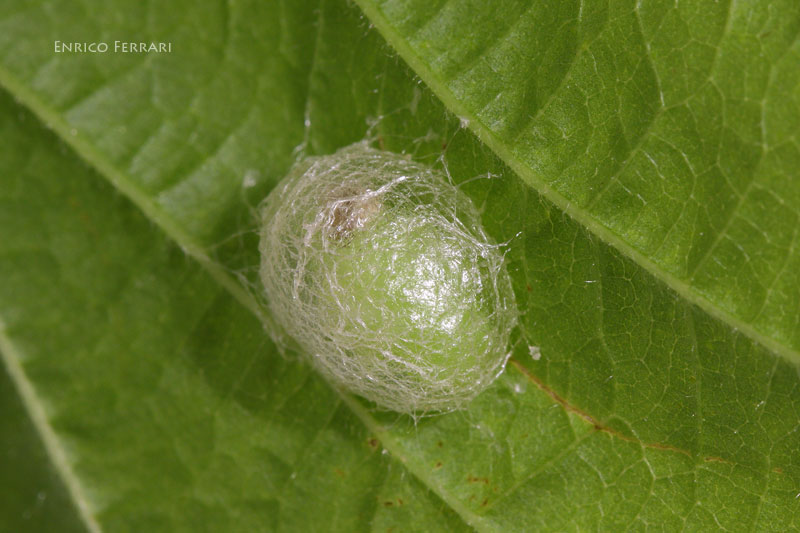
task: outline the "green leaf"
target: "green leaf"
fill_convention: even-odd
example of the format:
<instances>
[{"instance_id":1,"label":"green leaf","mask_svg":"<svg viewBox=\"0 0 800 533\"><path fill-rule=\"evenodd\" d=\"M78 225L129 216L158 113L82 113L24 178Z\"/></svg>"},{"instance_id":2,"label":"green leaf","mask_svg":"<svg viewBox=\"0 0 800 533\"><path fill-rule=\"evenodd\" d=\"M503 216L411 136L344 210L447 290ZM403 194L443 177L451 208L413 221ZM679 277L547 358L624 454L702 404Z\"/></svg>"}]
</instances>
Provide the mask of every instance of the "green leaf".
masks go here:
<instances>
[{"instance_id":1,"label":"green leaf","mask_svg":"<svg viewBox=\"0 0 800 533\"><path fill-rule=\"evenodd\" d=\"M39 527L72 519L89 531L386 531L504 531L608 529L797 530L800 378L791 360L798 348L797 187L790 179L796 169L798 11L793 4L746 8L681 2L680 7L559 3L359 2L381 34L371 30L354 5L325 0L318 3L143 4L119 1L85 8L67 1L0 7L0 139L0 352L17 396L3 382L0 448L12 450L31 442L31 456L17 463L3 458L1 481L25 494L44 487L63 498L37 518ZM441 164L481 208L488 232L508 245L509 265L524 321L506 373L465 411L418 420L383 412L331 388L301 361L280 356L264 332L254 271L257 261L254 207L299 156L331 151L364 138L431 164ZM116 40L172 41L172 54L54 54L53 41ZM0 529L19 528L30 497L4 503Z\"/></svg>"},{"instance_id":2,"label":"green leaf","mask_svg":"<svg viewBox=\"0 0 800 533\"><path fill-rule=\"evenodd\" d=\"M630 257L688 301L791 360L800 364L800 248L796 247L800 213L800 182L795 178L798 171L800 119L800 5L791 0L754 5L712 0L684 2L560 2L556 8L547 2L509 0L500 2L405 0L357 0L378 28L447 106L463 118L478 136L526 181L579 222Z\"/></svg>"},{"instance_id":3,"label":"green leaf","mask_svg":"<svg viewBox=\"0 0 800 533\"><path fill-rule=\"evenodd\" d=\"M26 413L9 376L4 370L0 375L0 403L3 407L3 413L0 417L0 463L3 467L0 475L4 496L0 501L0 528L4 531L41 531L56 530L70 533L82 531L82 525L70 499L51 464L37 433Z\"/></svg>"},{"instance_id":4,"label":"green leaf","mask_svg":"<svg viewBox=\"0 0 800 533\"><path fill-rule=\"evenodd\" d=\"M0 148L3 163L1 296L4 306L0 343L3 359L51 459L88 531L160 531L357 530L369 523L458 530L463 522L381 451L379 443L308 367L280 358L255 317L96 174L80 162L26 113L4 97L1 104L3 138L13 141ZM30 509L29 500L9 511L8 531ZM7 406L11 422L21 416L18 400ZM14 445L18 435L3 432L3 445ZM41 524L62 523L61 511ZM23 475L10 470L10 482ZM305 507L313 501L313 514Z\"/></svg>"}]
</instances>

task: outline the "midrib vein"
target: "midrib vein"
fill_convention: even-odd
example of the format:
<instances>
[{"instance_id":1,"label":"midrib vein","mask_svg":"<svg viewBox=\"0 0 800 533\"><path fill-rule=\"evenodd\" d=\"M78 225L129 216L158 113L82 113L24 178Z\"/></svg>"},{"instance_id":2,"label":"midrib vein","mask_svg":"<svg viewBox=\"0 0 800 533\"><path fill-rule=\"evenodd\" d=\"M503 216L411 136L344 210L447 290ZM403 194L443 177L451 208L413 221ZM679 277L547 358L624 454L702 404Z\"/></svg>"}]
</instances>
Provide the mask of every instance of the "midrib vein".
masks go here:
<instances>
[{"instance_id":1,"label":"midrib vein","mask_svg":"<svg viewBox=\"0 0 800 533\"><path fill-rule=\"evenodd\" d=\"M467 121L469 129L508 166L541 194L568 215L604 241L627 256L689 303L696 305L713 317L725 323L730 327L741 332L759 344L793 362L800 362L800 352L758 330L751 324L718 307L715 303L692 289L690 284L670 273L591 216L549 185L544 179L522 161L466 106L459 101L403 37L399 34L377 6L370 0L354 0L358 6L387 42L431 90L450 112Z\"/></svg>"},{"instance_id":2,"label":"midrib vein","mask_svg":"<svg viewBox=\"0 0 800 533\"><path fill-rule=\"evenodd\" d=\"M62 481L83 522L89 533L101 533L102 529L94 517L89 501L71 467L65 452L48 420L42 405L37 396L33 386L27 377L21 365L21 357L6 333L5 325L0 318L0 356L36 431L40 437L45 451Z\"/></svg>"}]
</instances>

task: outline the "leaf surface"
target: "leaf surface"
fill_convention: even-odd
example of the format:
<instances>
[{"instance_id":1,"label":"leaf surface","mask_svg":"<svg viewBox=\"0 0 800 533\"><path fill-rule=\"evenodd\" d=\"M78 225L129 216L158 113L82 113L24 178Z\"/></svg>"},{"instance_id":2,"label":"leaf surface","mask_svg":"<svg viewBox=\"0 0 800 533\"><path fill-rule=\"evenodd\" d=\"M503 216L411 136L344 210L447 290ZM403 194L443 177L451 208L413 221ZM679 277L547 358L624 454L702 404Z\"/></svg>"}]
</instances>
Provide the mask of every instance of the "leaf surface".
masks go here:
<instances>
[{"instance_id":1,"label":"leaf surface","mask_svg":"<svg viewBox=\"0 0 800 533\"><path fill-rule=\"evenodd\" d=\"M37 428L56 470L88 529L173 531L190 530L409 530L556 531L589 529L796 530L799 380L796 367L754 336L733 327L734 307L718 313L676 286L655 269L657 255L631 253L597 227L608 222L593 211L591 225L568 210L536 180L469 119L483 143L462 127L461 108L473 101L442 96L438 69L484 65L486 51L513 41L514 29L546 28L541 47L566 47L575 40L572 26L528 21L537 8L518 5L524 21L505 29L491 18L472 35L499 43L466 50L456 26L428 31L427 44L452 33L452 63L415 51L426 70L406 56L394 37L439 22L448 12L464 13L460 2L394 5L381 5L379 28L400 51L440 98L422 86L352 6L330 0L319 3L243 3L197 6L119 3L89 10L68 2L7 7L0 14L0 81L17 102L3 98L0 208L0 311L3 359L18 391L27 413L42 412ZM481 208L488 232L508 243L509 265L524 317L513 359L502 378L464 411L413 422L334 391L302 363L281 358L262 330L254 273L257 263L253 211L259 201L300 155L326 153L364 138L446 169ZM172 55L53 55L52 39L83 40L98 34L175 42ZM553 103L562 102L559 57L543 55L539 67ZM540 148L542 161L577 162L581 159L554 146ZM608 60L623 62L628 46L624 40L606 45ZM626 123L626 106L610 111L603 128ZM500 97L509 110L536 109L530 101ZM669 190L647 204L668 205ZM598 147L582 164L604 160ZM792 349L792 335L770 337ZM794 231L787 215L775 231ZM485 76L483 97L489 99L492 77ZM602 93L601 82L587 78L585 83ZM789 211L799 203L785 195ZM781 249L791 262L794 248Z\"/></svg>"},{"instance_id":2,"label":"leaf surface","mask_svg":"<svg viewBox=\"0 0 800 533\"><path fill-rule=\"evenodd\" d=\"M794 362L800 362L800 248L796 245L800 216L800 183L798 176L800 117L800 6L791 0L761 4L696 0L689 2L584 2L500 1L358 0L372 20L438 96L472 128L524 180L596 234L625 253L683 297Z\"/></svg>"}]
</instances>

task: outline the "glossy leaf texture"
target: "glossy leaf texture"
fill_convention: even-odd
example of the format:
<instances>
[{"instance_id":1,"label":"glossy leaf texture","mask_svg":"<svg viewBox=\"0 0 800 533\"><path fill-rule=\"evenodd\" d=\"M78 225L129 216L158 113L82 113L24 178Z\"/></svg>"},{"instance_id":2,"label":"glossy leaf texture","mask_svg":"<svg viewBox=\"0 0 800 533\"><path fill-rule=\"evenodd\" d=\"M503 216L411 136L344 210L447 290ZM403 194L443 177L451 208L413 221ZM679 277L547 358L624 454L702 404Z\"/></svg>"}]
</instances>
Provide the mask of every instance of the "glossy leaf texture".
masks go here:
<instances>
[{"instance_id":1,"label":"glossy leaf texture","mask_svg":"<svg viewBox=\"0 0 800 533\"><path fill-rule=\"evenodd\" d=\"M4 504L0 528L68 521L87 531L373 531L758 530L798 529L800 378L790 356L797 348L796 190L792 182L796 99L792 5L772 7L765 19L742 19L734 7L708 13L698 1L659 13L633 4L508 3L483 13L484 2L360 2L361 9L344 1L313 2L137 3L28 2L0 7L0 184L0 350L10 381L0 387L3 450L32 449L26 460L3 458L2 482L28 498ZM333 389L292 356L282 358L264 332L256 282L255 206L299 156L331 152L363 138L433 165L442 165L479 206L488 232L508 245L509 266L524 316L513 358L503 376L465 411L418 420L381 411ZM171 54L54 54L56 41L172 41ZM761 49L743 37L773 21L785 46ZM780 100L782 112L763 115L771 136L753 140L752 105L764 110ZM24 515L33 495L45 490L58 500L40 513ZM735 44L747 65L771 71L767 87L733 61Z\"/></svg>"},{"instance_id":2,"label":"glossy leaf texture","mask_svg":"<svg viewBox=\"0 0 800 533\"><path fill-rule=\"evenodd\" d=\"M764 3L727 0L566 2L441 0L358 0L372 20L433 90L520 176L580 222L632 258L683 297L789 359L800 364L800 249L797 244L800 221L800 182L797 178L800 159L800 6L793 0Z\"/></svg>"}]
</instances>

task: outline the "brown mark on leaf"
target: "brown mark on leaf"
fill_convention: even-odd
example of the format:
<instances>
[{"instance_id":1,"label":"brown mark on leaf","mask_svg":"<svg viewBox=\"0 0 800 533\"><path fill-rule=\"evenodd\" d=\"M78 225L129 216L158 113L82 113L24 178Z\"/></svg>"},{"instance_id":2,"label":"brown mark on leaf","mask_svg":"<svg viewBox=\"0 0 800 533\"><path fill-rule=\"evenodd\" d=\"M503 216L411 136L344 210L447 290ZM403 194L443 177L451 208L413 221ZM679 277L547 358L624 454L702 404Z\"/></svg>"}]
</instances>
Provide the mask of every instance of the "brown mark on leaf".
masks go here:
<instances>
[{"instance_id":1,"label":"brown mark on leaf","mask_svg":"<svg viewBox=\"0 0 800 533\"><path fill-rule=\"evenodd\" d=\"M372 437L367 440L368 444L373 451L376 451L378 448L379 442L377 438L373 437Z\"/></svg>"},{"instance_id":2,"label":"brown mark on leaf","mask_svg":"<svg viewBox=\"0 0 800 533\"><path fill-rule=\"evenodd\" d=\"M443 447L443 443L442 441L438 441L437 444L438 447L441 448Z\"/></svg>"},{"instance_id":3,"label":"brown mark on leaf","mask_svg":"<svg viewBox=\"0 0 800 533\"><path fill-rule=\"evenodd\" d=\"M437 469L441 468L442 467L442 463L443 462L439 461L435 464L434 468Z\"/></svg>"},{"instance_id":4,"label":"brown mark on leaf","mask_svg":"<svg viewBox=\"0 0 800 533\"><path fill-rule=\"evenodd\" d=\"M334 468L334 473L340 477L344 478L347 475L342 470L338 468Z\"/></svg>"},{"instance_id":5,"label":"brown mark on leaf","mask_svg":"<svg viewBox=\"0 0 800 533\"><path fill-rule=\"evenodd\" d=\"M488 498L486 498L482 501L481 506L482 507L486 507L488 504Z\"/></svg>"},{"instance_id":6,"label":"brown mark on leaf","mask_svg":"<svg viewBox=\"0 0 800 533\"><path fill-rule=\"evenodd\" d=\"M392 507L394 504L394 502L390 501L384 501L383 504L386 507Z\"/></svg>"},{"instance_id":7,"label":"brown mark on leaf","mask_svg":"<svg viewBox=\"0 0 800 533\"><path fill-rule=\"evenodd\" d=\"M468 482L473 483L482 483L488 485L490 480L486 477L477 477L471 475L467 477Z\"/></svg>"},{"instance_id":8,"label":"brown mark on leaf","mask_svg":"<svg viewBox=\"0 0 800 533\"><path fill-rule=\"evenodd\" d=\"M68 202L73 209L78 212L78 217L87 230L87 232L93 235L97 235L97 228L92 219L84 208L81 202L76 198L76 197L72 196L68 199Z\"/></svg>"},{"instance_id":9,"label":"brown mark on leaf","mask_svg":"<svg viewBox=\"0 0 800 533\"><path fill-rule=\"evenodd\" d=\"M512 358L508 362L515 368L523 374L541 390L550 396L554 401L558 403L567 411L575 414L579 416L594 427L595 431L602 432L626 442L634 443L645 448L667 451L681 454L691 458L695 456L691 452L668 444L642 442L615 429L601 423L584 411L577 407L572 405L542 382L538 377L534 375L518 361ZM727 464L732 464L731 461L715 456L706 456L701 459L706 462L717 462Z\"/></svg>"},{"instance_id":10,"label":"brown mark on leaf","mask_svg":"<svg viewBox=\"0 0 800 533\"><path fill-rule=\"evenodd\" d=\"M528 292L532 292L533 289L531 285L530 284L526 284L526 288Z\"/></svg>"}]
</instances>

